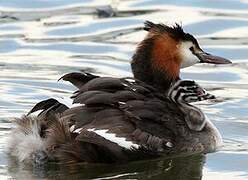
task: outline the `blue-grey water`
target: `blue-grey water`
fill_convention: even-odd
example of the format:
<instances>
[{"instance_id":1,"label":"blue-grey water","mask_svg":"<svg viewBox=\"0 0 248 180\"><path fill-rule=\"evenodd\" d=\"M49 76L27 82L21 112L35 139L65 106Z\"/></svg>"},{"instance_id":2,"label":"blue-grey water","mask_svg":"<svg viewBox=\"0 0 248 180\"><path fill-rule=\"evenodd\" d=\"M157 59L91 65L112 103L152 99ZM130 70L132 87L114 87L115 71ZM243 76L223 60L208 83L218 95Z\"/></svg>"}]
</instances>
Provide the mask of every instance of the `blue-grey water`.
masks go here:
<instances>
[{"instance_id":1,"label":"blue-grey water","mask_svg":"<svg viewBox=\"0 0 248 180\"><path fill-rule=\"evenodd\" d=\"M0 179L138 179L151 179L186 180L190 179L217 180L248 180L248 174L248 23L248 0L183 0L177 1L169 0L62 0L6 0L0 2L0 145ZM50 167L46 169L34 169L18 163L12 158L7 156L5 150L11 126L11 118L18 117L25 113L37 102L52 96L69 96L74 89L68 84L58 83L57 79L63 74L74 71L87 70L101 75L118 76L131 76L129 63L137 43L144 37L145 33L140 28L145 20L171 24L175 22L182 24L185 29L195 35L204 49L211 53L223 56L232 60L234 64L225 66L199 65L182 70L182 78L194 79L207 89L218 97L217 101L199 103L200 108L205 112L220 131L223 137L224 145L218 152L202 156L183 157L145 161L114 165L78 165L78 167Z\"/></svg>"}]
</instances>

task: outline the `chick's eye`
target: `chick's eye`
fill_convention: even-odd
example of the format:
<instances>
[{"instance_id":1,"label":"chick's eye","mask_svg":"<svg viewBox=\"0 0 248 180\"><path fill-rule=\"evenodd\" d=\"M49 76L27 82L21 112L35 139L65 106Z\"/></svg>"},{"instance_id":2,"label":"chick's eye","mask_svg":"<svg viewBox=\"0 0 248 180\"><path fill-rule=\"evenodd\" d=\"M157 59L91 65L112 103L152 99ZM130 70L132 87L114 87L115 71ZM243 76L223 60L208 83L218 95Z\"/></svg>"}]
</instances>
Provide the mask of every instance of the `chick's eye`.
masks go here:
<instances>
[{"instance_id":1,"label":"chick's eye","mask_svg":"<svg viewBox=\"0 0 248 180\"><path fill-rule=\"evenodd\" d=\"M191 49L189 50L193 52L194 49L192 45L189 49Z\"/></svg>"}]
</instances>

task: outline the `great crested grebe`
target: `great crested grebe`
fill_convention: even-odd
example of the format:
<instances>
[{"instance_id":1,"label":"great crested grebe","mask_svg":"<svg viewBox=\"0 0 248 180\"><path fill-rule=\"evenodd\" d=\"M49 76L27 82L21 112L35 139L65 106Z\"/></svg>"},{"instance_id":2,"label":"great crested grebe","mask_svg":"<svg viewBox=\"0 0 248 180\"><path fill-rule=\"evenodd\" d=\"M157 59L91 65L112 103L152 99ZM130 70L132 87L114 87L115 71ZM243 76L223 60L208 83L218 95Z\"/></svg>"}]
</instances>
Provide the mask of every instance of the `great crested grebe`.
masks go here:
<instances>
[{"instance_id":1,"label":"great crested grebe","mask_svg":"<svg viewBox=\"0 0 248 180\"><path fill-rule=\"evenodd\" d=\"M232 62L223 58L205 53L200 47L196 39L191 35L184 32L181 26L177 25L171 27L163 24L156 24L146 21L144 29L149 33L138 46L131 62L134 78L99 77L88 73L71 73L64 75L61 79L68 81L79 89L72 96L74 107L69 107L53 98L37 103L28 114L16 120L16 127L12 130L9 146L9 152L21 161L33 162L38 165L50 161L56 161L62 163L87 162L97 162L106 163L123 162L165 156L198 153L206 153L215 151L222 141L217 129L197 107L188 103L213 98L213 96L207 93L197 84L193 81L181 80L179 76L180 69L198 63L228 64ZM32 112L42 110L38 116L33 116Z\"/></svg>"}]
</instances>

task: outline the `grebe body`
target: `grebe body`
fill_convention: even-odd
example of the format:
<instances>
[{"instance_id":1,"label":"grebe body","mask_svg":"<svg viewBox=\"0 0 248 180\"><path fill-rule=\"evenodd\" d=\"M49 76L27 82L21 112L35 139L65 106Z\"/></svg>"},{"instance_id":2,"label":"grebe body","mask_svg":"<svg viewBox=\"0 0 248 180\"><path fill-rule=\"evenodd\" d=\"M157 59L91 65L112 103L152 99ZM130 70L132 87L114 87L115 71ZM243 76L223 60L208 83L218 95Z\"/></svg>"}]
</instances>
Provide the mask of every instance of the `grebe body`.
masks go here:
<instances>
[{"instance_id":1,"label":"grebe body","mask_svg":"<svg viewBox=\"0 0 248 180\"><path fill-rule=\"evenodd\" d=\"M11 154L16 156L21 161L34 162L40 164L50 161L57 161L61 163L88 162L112 163L146 159L163 156L214 152L221 144L221 138L219 132L200 109L189 103L214 98L196 83L188 80L181 80L179 75L180 69L198 63L227 64L231 62L221 57L211 55L203 51L194 37L186 32L178 25L172 27L161 24L155 24L147 21L144 28L148 33L144 40L139 44L131 62L134 78L123 78L101 77L87 73L71 73L64 75L61 79L71 82L78 89L72 96L74 106L70 107L52 98L38 103L28 114L16 120L16 126L12 131L9 149ZM32 116L37 110L42 110L38 116Z\"/></svg>"}]
</instances>

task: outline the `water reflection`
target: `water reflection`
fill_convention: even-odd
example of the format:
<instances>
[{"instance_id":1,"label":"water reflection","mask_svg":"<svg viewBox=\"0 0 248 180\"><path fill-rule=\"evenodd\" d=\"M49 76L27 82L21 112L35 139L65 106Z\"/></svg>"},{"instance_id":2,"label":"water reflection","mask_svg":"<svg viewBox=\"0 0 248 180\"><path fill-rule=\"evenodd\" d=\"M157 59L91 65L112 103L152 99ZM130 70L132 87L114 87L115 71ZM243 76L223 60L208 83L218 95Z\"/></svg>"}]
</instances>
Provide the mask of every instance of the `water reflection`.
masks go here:
<instances>
[{"instance_id":1,"label":"water reflection","mask_svg":"<svg viewBox=\"0 0 248 180\"><path fill-rule=\"evenodd\" d=\"M201 155L195 155L195 156L172 158L174 159L160 159L156 160L135 162L124 164L105 165L97 164L99 165L87 164L81 164L66 166L56 166L55 164L45 167L32 168L31 166L27 166L17 167L16 163L12 158L9 162L8 170L13 177L29 177L29 179L41 178L52 179L56 178L57 179L118 179L152 179L181 180L179 179L188 180L198 180L202 179L202 172L203 166L205 162L205 156Z\"/></svg>"}]
</instances>

